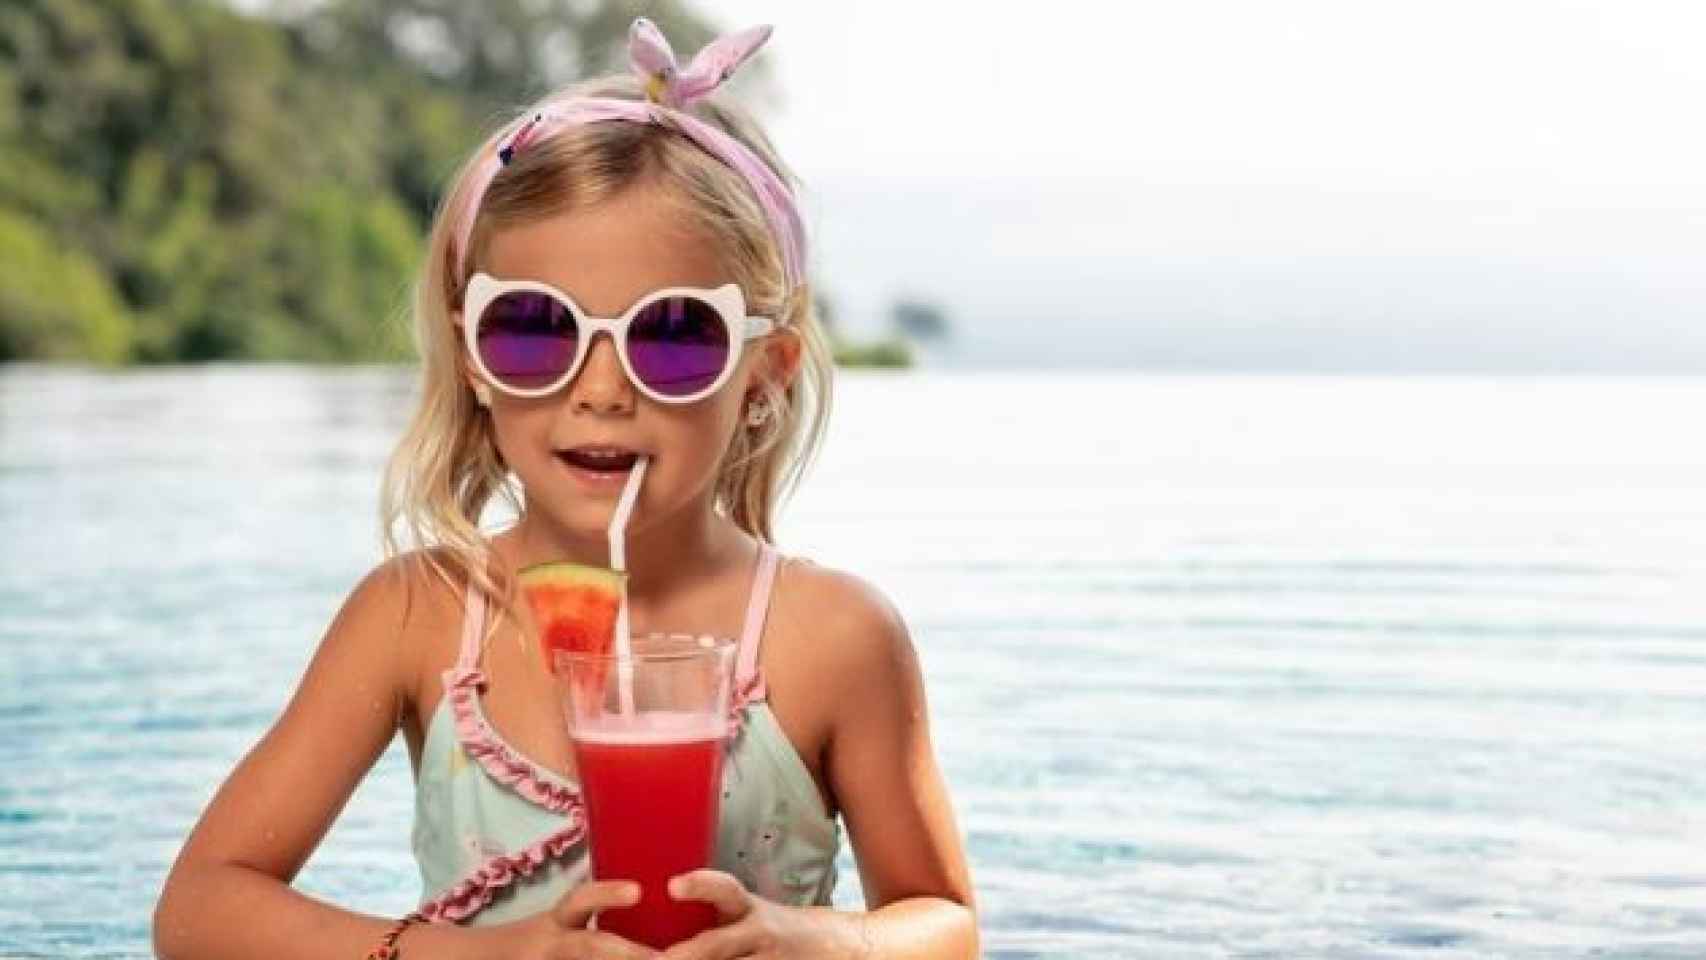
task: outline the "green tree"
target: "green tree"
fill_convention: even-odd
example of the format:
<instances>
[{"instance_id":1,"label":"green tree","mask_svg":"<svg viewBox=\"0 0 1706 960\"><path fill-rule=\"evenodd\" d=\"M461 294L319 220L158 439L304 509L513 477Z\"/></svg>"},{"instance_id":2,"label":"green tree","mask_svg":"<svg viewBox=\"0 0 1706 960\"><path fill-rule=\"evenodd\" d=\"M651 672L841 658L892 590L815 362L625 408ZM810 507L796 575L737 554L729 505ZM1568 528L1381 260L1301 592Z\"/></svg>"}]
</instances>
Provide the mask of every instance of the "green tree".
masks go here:
<instances>
[{"instance_id":1,"label":"green tree","mask_svg":"<svg viewBox=\"0 0 1706 960\"><path fill-rule=\"evenodd\" d=\"M98 265L75 248L67 247L43 227L16 214L0 210L0 262L6 265L0 273L0 362L22 359L51 360L91 360L113 364L127 358L132 334L131 321Z\"/></svg>"},{"instance_id":2,"label":"green tree","mask_svg":"<svg viewBox=\"0 0 1706 960\"><path fill-rule=\"evenodd\" d=\"M326 3L276 4L274 9L325 62L340 64L346 71L372 79L400 63L468 97L479 114L508 109L533 99L550 88L583 77L626 70L626 34L635 15L642 13L660 25L684 60L716 35L715 26L677 0L657 0L642 5L626 0L502 0L473 3L460 0L336 0ZM744 79L766 74L761 63L741 71Z\"/></svg>"},{"instance_id":3,"label":"green tree","mask_svg":"<svg viewBox=\"0 0 1706 960\"><path fill-rule=\"evenodd\" d=\"M267 17L248 16L211 0L5 0L0 18L0 360L35 358L105 362L246 359L338 360L397 357L405 349L397 314L443 185L466 151L506 112L554 83L624 67L624 40L635 6L613 0L337 0L280 5ZM645 10L690 54L713 35L713 28L677 0L665 0Z\"/></svg>"}]
</instances>

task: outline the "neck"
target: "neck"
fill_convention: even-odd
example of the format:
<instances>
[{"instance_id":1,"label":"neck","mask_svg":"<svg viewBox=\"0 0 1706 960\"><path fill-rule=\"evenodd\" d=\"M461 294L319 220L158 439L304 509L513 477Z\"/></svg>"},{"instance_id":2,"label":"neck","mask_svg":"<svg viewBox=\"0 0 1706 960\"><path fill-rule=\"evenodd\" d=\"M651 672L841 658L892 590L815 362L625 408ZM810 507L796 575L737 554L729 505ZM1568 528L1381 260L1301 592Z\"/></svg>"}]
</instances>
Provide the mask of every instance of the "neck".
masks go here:
<instances>
[{"instance_id":1,"label":"neck","mask_svg":"<svg viewBox=\"0 0 1706 960\"><path fill-rule=\"evenodd\" d=\"M673 593L752 553L754 546L750 538L727 518L714 512L708 502L695 501L673 514L630 525L625 539L629 598L637 603ZM500 548L517 569L540 562L567 561L592 566L611 566L607 533L589 537L562 528L544 516L525 510L519 521L497 539L508 542L507 549Z\"/></svg>"}]
</instances>

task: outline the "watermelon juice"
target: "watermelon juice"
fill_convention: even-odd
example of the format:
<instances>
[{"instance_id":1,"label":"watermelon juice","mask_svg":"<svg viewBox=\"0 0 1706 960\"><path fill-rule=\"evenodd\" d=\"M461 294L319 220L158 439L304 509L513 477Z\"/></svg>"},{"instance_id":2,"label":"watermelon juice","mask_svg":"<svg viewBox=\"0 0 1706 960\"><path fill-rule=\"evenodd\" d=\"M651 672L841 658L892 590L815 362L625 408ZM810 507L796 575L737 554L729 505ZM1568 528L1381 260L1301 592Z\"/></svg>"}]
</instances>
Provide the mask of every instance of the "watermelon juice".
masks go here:
<instances>
[{"instance_id":1,"label":"watermelon juice","mask_svg":"<svg viewBox=\"0 0 1706 960\"><path fill-rule=\"evenodd\" d=\"M725 727L703 713L652 712L628 718L606 714L593 723L581 722L571 731L578 773L587 809L594 878L638 881L642 889L641 901L633 907L603 911L597 918L598 928L651 947L664 948L716 925L715 908L702 901L675 901L666 890L669 878L711 865L718 821Z\"/></svg>"}]
</instances>

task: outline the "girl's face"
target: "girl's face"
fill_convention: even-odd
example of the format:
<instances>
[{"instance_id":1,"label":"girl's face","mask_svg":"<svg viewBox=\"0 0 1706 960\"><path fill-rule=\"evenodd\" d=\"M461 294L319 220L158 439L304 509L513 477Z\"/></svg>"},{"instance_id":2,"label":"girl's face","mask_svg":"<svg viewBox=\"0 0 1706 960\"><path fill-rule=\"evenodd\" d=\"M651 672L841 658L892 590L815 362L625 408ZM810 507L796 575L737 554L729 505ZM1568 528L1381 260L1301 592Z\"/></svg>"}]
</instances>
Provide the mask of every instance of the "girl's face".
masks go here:
<instances>
[{"instance_id":1,"label":"girl's face","mask_svg":"<svg viewBox=\"0 0 1706 960\"><path fill-rule=\"evenodd\" d=\"M628 379L611 338L598 334L575 378L559 392L539 399L518 399L493 388L490 412L500 453L522 483L529 517L547 524L555 536L601 544L627 474L602 480L575 465L586 462L575 448L616 447L651 458L629 531L671 523L691 523L709 516L715 477L736 430L744 428L745 403L766 376L784 384L798 366L798 339L787 330L746 343L737 371L714 395L690 404L661 404L640 393ZM496 232L490 240L484 269L496 278L538 280L563 291L592 316L616 317L655 289L680 286L713 289L731 281L710 245L683 225L681 215L647 187L624 190L598 205ZM463 357L464 374L472 384L478 376Z\"/></svg>"}]
</instances>

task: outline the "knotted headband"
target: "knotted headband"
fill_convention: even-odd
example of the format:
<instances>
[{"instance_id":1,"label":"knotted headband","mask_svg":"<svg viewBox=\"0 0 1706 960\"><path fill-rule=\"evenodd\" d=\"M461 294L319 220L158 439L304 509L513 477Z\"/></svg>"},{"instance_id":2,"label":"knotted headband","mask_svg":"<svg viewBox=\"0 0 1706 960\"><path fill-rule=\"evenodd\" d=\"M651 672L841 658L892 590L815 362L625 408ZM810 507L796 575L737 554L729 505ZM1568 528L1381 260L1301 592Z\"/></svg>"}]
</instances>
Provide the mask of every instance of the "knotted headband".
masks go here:
<instances>
[{"instance_id":1,"label":"knotted headband","mask_svg":"<svg viewBox=\"0 0 1706 960\"><path fill-rule=\"evenodd\" d=\"M754 152L730 135L684 111L713 92L767 41L773 28L760 25L715 39L695 56L684 70L679 67L671 47L656 26L644 17L634 20L629 35L629 65L641 82L646 101L593 97L568 99L516 122L498 141L499 146L480 161L470 186L470 196L457 219L453 252L459 278L467 273L470 240L477 215L491 181L518 151L554 130L593 122L620 121L655 124L680 132L741 175L754 192L782 254L785 284L791 293L804 280L805 232L790 189Z\"/></svg>"}]
</instances>

